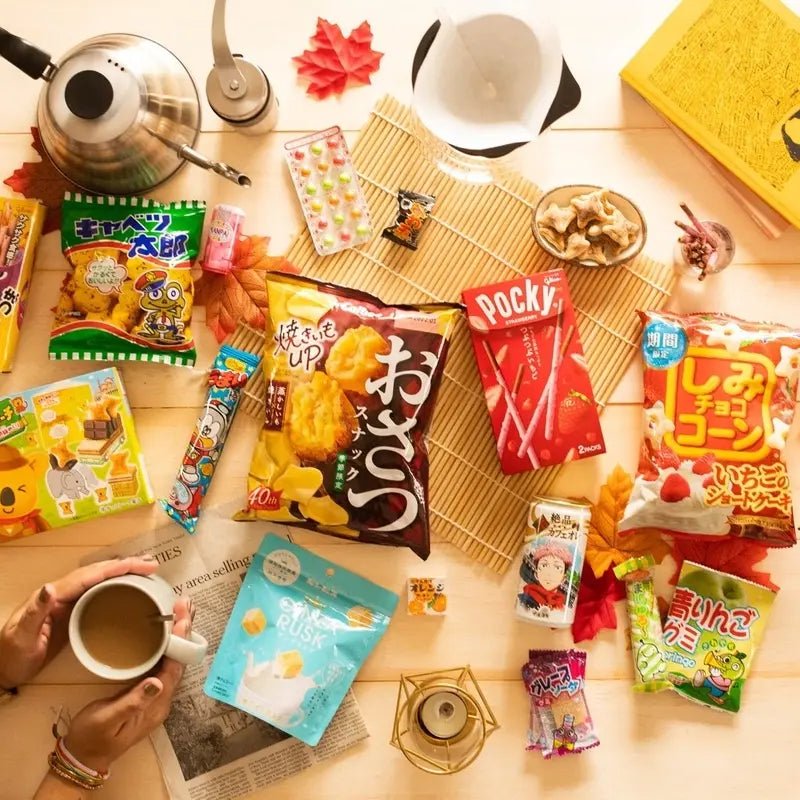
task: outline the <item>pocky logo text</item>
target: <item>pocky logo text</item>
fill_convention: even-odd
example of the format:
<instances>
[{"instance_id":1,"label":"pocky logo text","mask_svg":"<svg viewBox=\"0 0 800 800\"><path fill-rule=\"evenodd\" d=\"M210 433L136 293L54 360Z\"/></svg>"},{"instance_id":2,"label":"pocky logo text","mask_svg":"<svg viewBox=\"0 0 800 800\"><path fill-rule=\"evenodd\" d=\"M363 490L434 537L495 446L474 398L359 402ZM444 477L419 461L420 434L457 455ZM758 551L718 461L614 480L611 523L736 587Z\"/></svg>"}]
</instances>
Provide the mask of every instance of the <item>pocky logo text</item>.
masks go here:
<instances>
[{"instance_id":1,"label":"pocky logo text","mask_svg":"<svg viewBox=\"0 0 800 800\"><path fill-rule=\"evenodd\" d=\"M544 319L556 313L563 272L558 271L544 278L528 277L517 280L465 292L464 295L470 305L474 304L470 311L470 326L480 328L483 322L488 330L512 326ZM475 305L482 313L478 320L474 319Z\"/></svg>"}]
</instances>

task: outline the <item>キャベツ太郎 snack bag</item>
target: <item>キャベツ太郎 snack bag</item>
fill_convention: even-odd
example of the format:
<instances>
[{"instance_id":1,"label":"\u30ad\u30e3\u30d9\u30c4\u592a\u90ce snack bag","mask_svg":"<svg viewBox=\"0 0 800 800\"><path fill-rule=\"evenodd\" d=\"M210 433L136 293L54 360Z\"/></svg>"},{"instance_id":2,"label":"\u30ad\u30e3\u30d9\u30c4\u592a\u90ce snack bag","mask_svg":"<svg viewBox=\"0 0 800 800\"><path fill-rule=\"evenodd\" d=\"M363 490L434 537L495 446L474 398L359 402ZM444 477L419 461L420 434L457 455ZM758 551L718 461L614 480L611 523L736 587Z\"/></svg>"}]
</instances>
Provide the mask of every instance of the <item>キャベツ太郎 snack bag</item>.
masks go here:
<instances>
[{"instance_id":1,"label":"\u30ad\u30e3\u30d9\u30c4\u592a\u90ce snack bag","mask_svg":"<svg viewBox=\"0 0 800 800\"><path fill-rule=\"evenodd\" d=\"M62 248L71 268L63 280L50 338L49 352L52 359L76 359L148 361L190 366L195 362L196 352L190 324L193 301L192 265L197 257L205 212L205 203L201 201L181 201L165 204L141 198L109 198L67 193L62 208Z\"/></svg>"},{"instance_id":2,"label":"\u30ad\u30e3\u30d9\u30c4\u592a\u90ce snack bag","mask_svg":"<svg viewBox=\"0 0 800 800\"><path fill-rule=\"evenodd\" d=\"M247 506L235 516L239 520L260 519L299 525L327 533L374 543L409 547L424 559L429 555L428 488L428 457L424 438L429 425L455 319L461 308L457 304L389 305L364 292L273 271L267 274L268 307L263 368L266 381L265 420L249 468Z\"/></svg>"},{"instance_id":3,"label":"\u30ad\u30e3\u30d9\u30c4\u592a\u90ce snack bag","mask_svg":"<svg viewBox=\"0 0 800 800\"><path fill-rule=\"evenodd\" d=\"M769 546L790 546L796 542L789 478L783 459L786 436L793 419L800 367L800 330L772 323L755 323L720 314L682 314L640 311L644 326L642 348L644 363L644 432L637 477L618 530L656 527L671 533L706 537L730 535L758 540Z\"/></svg>"}]
</instances>

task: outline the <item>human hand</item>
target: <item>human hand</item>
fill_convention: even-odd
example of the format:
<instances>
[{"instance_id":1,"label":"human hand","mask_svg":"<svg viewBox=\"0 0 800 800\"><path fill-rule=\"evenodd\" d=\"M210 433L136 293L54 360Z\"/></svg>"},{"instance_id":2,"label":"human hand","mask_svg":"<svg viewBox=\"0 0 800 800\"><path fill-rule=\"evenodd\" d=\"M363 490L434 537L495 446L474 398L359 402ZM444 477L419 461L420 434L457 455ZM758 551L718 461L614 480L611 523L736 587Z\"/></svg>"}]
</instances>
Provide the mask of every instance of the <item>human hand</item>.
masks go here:
<instances>
[{"instance_id":1,"label":"human hand","mask_svg":"<svg viewBox=\"0 0 800 800\"><path fill-rule=\"evenodd\" d=\"M88 589L106 579L126 574L150 575L158 566L154 557L148 555L104 561L78 568L61 578L38 589L12 613L0 632L0 688L13 688L33 678L41 669L63 646L67 640L68 621L74 602Z\"/></svg>"},{"instance_id":2,"label":"human hand","mask_svg":"<svg viewBox=\"0 0 800 800\"><path fill-rule=\"evenodd\" d=\"M64 741L65 746L76 759L92 769L106 773L113 761L159 726L168 715L173 695L183 675L185 665L165 657L160 668L153 676L145 678L135 686L115 696L90 703L73 718ZM192 601L182 597L175 602L173 634L185 638L189 638L194 611Z\"/></svg>"}]
</instances>

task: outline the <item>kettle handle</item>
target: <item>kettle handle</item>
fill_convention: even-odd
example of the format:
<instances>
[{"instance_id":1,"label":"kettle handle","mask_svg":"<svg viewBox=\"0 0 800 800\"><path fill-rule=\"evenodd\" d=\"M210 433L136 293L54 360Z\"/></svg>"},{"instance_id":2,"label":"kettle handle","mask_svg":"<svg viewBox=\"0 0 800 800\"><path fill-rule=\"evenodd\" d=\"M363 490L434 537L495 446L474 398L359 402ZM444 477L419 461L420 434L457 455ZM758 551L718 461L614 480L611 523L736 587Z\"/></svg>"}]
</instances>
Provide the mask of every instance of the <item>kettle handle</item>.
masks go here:
<instances>
[{"instance_id":1,"label":"kettle handle","mask_svg":"<svg viewBox=\"0 0 800 800\"><path fill-rule=\"evenodd\" d=\"M47 81L51 79L57 67L51 62L51 55L19 37L0 27L0 56L18 68L28 76L35 79L42 78Z\"/></svg>"}]
</instances>

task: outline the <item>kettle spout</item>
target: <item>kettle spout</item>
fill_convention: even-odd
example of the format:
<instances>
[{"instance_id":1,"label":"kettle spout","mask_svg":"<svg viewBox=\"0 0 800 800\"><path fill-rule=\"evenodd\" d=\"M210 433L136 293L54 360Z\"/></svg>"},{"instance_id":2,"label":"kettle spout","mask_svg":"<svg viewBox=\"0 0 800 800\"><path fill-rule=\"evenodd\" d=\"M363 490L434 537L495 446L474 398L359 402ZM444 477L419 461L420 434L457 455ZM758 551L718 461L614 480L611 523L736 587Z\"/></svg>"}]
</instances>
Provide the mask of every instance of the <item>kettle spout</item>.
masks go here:
<instances>
[{"instance_id":1,"label":"kettle spout","mask_svg":"<svg viewBox=\"0 0 800 800\"><path fill-rule=\"evenodd\" d=\"M151 130L149 132L177 153L178 157L203 168L210 170L243 187L250 187L253 183L248 176L225 163L212 160L203 155L185 143L181 144L171 141L155 131Z\"/></svg>"}]
</instances>

